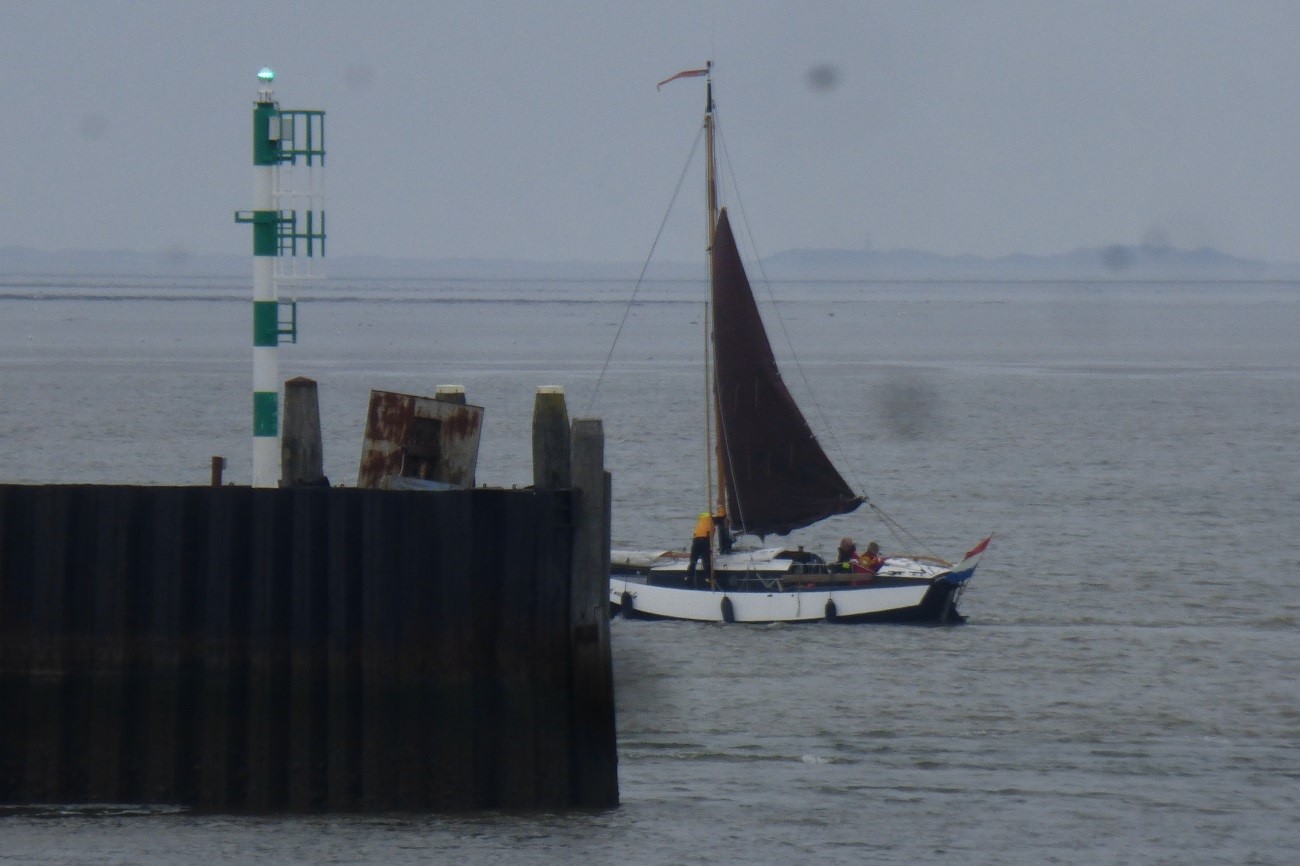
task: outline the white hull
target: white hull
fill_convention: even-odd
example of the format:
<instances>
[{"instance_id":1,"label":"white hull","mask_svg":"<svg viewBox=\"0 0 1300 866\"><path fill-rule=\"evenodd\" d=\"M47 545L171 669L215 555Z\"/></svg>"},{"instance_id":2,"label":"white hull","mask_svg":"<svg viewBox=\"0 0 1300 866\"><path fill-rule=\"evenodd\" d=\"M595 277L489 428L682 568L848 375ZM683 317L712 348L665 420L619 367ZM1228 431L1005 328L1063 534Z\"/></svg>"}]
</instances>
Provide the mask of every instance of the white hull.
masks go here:
<instances>
[{"instance_id":1,"label":"white hull","mask_svg":"<svg viewBox=\"0 0 1300 866\"><path fill-rule=\"evenodd\" d=\"M689 587L685 582L686 562L678 557L639 554L615 550L614 563L647 569L647 574L615 573L610 580L610 607L626 617L657 618L705 622L771 623L896 621L949 623L963 621L954 604L968 573L955 580L949 568L907 558L890 559L871 583L859 586L846 585L849 574L836 586L816 586L830 576L800 574L793 562L780 556L777 549L718 556L715 575L724 588L730 575L747 574L752 580L742 589ZM745 568L732 571L727 566L736 567L743 561Z\"/></svg>"}]
</instances>

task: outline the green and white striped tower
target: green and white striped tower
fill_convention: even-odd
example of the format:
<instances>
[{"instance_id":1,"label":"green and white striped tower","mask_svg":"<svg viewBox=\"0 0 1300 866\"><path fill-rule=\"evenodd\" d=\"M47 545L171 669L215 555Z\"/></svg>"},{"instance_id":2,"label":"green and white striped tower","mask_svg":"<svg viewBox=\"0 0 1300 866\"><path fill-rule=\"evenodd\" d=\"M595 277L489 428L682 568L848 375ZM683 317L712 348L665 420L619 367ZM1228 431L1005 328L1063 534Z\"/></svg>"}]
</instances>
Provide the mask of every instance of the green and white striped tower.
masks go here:
<instances>
[{"instance_id":1,"label":"green and white striped tower","mask_svg":"<svg viewBox=\"0 0 1300 866\"><path fill-rule=\"evenodd\" d=\"M254 487L273 487L278 485L280 420L278 298L274 269L278 248L279 215L274 198L276 168L279 164L279 118L271 87L273 72L265 67L258 76L265 85L258 94L254 109L253 144L254 176L253 247L253 462L252 483Z\"/></svg>"},{"instance_id":2,"label":"green and white striped tower","mask_svg":"<svg viewBox=\"0 0 1300 866\"><path fill-rule=\"evenodd\" d=\"M310 168L324 163L323 111L281 110L270 87L274 77L272 69L264 68L257 74L261 84L253 110L254 210L236 213L236 221L253 225L253 460L252 483L253 487L276 487L280 472L280 380L278 350L281 341L297 342L296 302L280 303L277 282L282 272L281 257L298 255L300 248L307 256L324 255L324 211L313 209L318 203L314 182L309 185L306 215L301 225L295 199L301 198L287 181L292 175L292 167L301 164Z\"/></svg>"}]
</instances>

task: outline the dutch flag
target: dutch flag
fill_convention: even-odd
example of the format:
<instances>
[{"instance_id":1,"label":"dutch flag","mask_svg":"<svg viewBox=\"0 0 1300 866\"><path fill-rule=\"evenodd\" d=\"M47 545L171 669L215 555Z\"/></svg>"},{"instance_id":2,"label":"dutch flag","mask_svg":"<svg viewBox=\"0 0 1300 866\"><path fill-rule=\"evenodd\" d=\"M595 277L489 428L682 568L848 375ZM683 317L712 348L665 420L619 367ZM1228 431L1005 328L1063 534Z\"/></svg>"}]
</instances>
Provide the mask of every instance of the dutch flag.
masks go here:
<instances>
[{"instance_id":1,"label":"dutch flag","mask_svg":"<svg viewBox=\"0 0 1300 866\"><path fill-rule=\"evenodd\" d=\"M980 558L992 539L992 535L980 542L964 555L964 559L952 567L950 572L944 579L952 583L961 583L969 579L973 574Z\"/></svg>"}]
</instances>

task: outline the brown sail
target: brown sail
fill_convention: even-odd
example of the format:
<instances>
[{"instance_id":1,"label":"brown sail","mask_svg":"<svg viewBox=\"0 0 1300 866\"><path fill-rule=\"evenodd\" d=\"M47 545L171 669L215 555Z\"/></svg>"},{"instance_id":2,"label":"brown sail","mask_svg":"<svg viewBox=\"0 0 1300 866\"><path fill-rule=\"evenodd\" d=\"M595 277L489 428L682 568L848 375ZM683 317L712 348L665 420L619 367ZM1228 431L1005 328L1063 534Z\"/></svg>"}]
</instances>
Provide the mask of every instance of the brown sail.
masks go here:
<instances>
[{"instance_id":1,"label":"brown sail","mask_svg":"<svg viewBox=\"0 0 1300 866\"><path fill-rule=\"evenodd\" d=\"M831 516L854 511L864 500L854 494L825 454L782 379L751 290L730 226L725 208L720 213L715 230L712 262L712 299L714 314L714 352L720 438L719 448L727 492L729 522L734 529L758 535L783 534Z\"/></svg>"}]
</instances>

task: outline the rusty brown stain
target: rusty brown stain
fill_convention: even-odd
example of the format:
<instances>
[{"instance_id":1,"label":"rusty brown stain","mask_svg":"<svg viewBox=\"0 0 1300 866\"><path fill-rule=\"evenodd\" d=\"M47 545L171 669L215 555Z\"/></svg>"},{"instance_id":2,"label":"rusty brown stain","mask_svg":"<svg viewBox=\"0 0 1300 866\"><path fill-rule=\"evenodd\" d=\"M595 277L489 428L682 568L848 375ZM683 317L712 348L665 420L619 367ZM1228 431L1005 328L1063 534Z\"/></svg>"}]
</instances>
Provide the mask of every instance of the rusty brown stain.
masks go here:
<instances>
[{"instance_id":1,"label":"rusty brown stain","mask_svg":"<svg viewBox=\"0 0 1300 866\"><path fill-rule=\"evenodd\" d=\"M373 439L384 439L392 441L400 441L408 434L411 422L415 414L415 397L372 390L367 432Z\"/></svg>"},{"instance_id":2,"label":"rusty brown stain","mask_svg":"<svg viewBox=\"0 0 1300 866\"><path fill-rule=\"evenodd\" d=\"M455 411L449 416L443 416L443 428L447 435L455 439L465 439L478 435L481 427L482 413L470 411L465 407L457 406Z\"/></svg>"},{"instance_id":3,"label":"rusty brown stain","mask_svg":"<svg viewBox=\"0 0 1300 866\"><path fill-rule=\"evenodd\" d=\"M415 398L407 395L371 390L367 424L358 480L359 486L375 486L383 476L399 473L402 456L402 445L407 439L414 414Z\"/></svg>"},{"instance_id":4,"label":"rusty brown stain","mask_svg":"<svg viewBox=\"0 0 1300 866\"><path fill-rule=\"evenodd\" d=\"M365 436L358 479L359 486L367 487L378 486L384 477L401 474L416 417L435 419L440 422L439 433L443 454L436 471L437 480L464 485L472 483L472 468L453 462L452 457L466 452L476 454L482 419L482 407L443 402L432 398L372 390L368 409Z\"/></svg>"}]
</instances>

